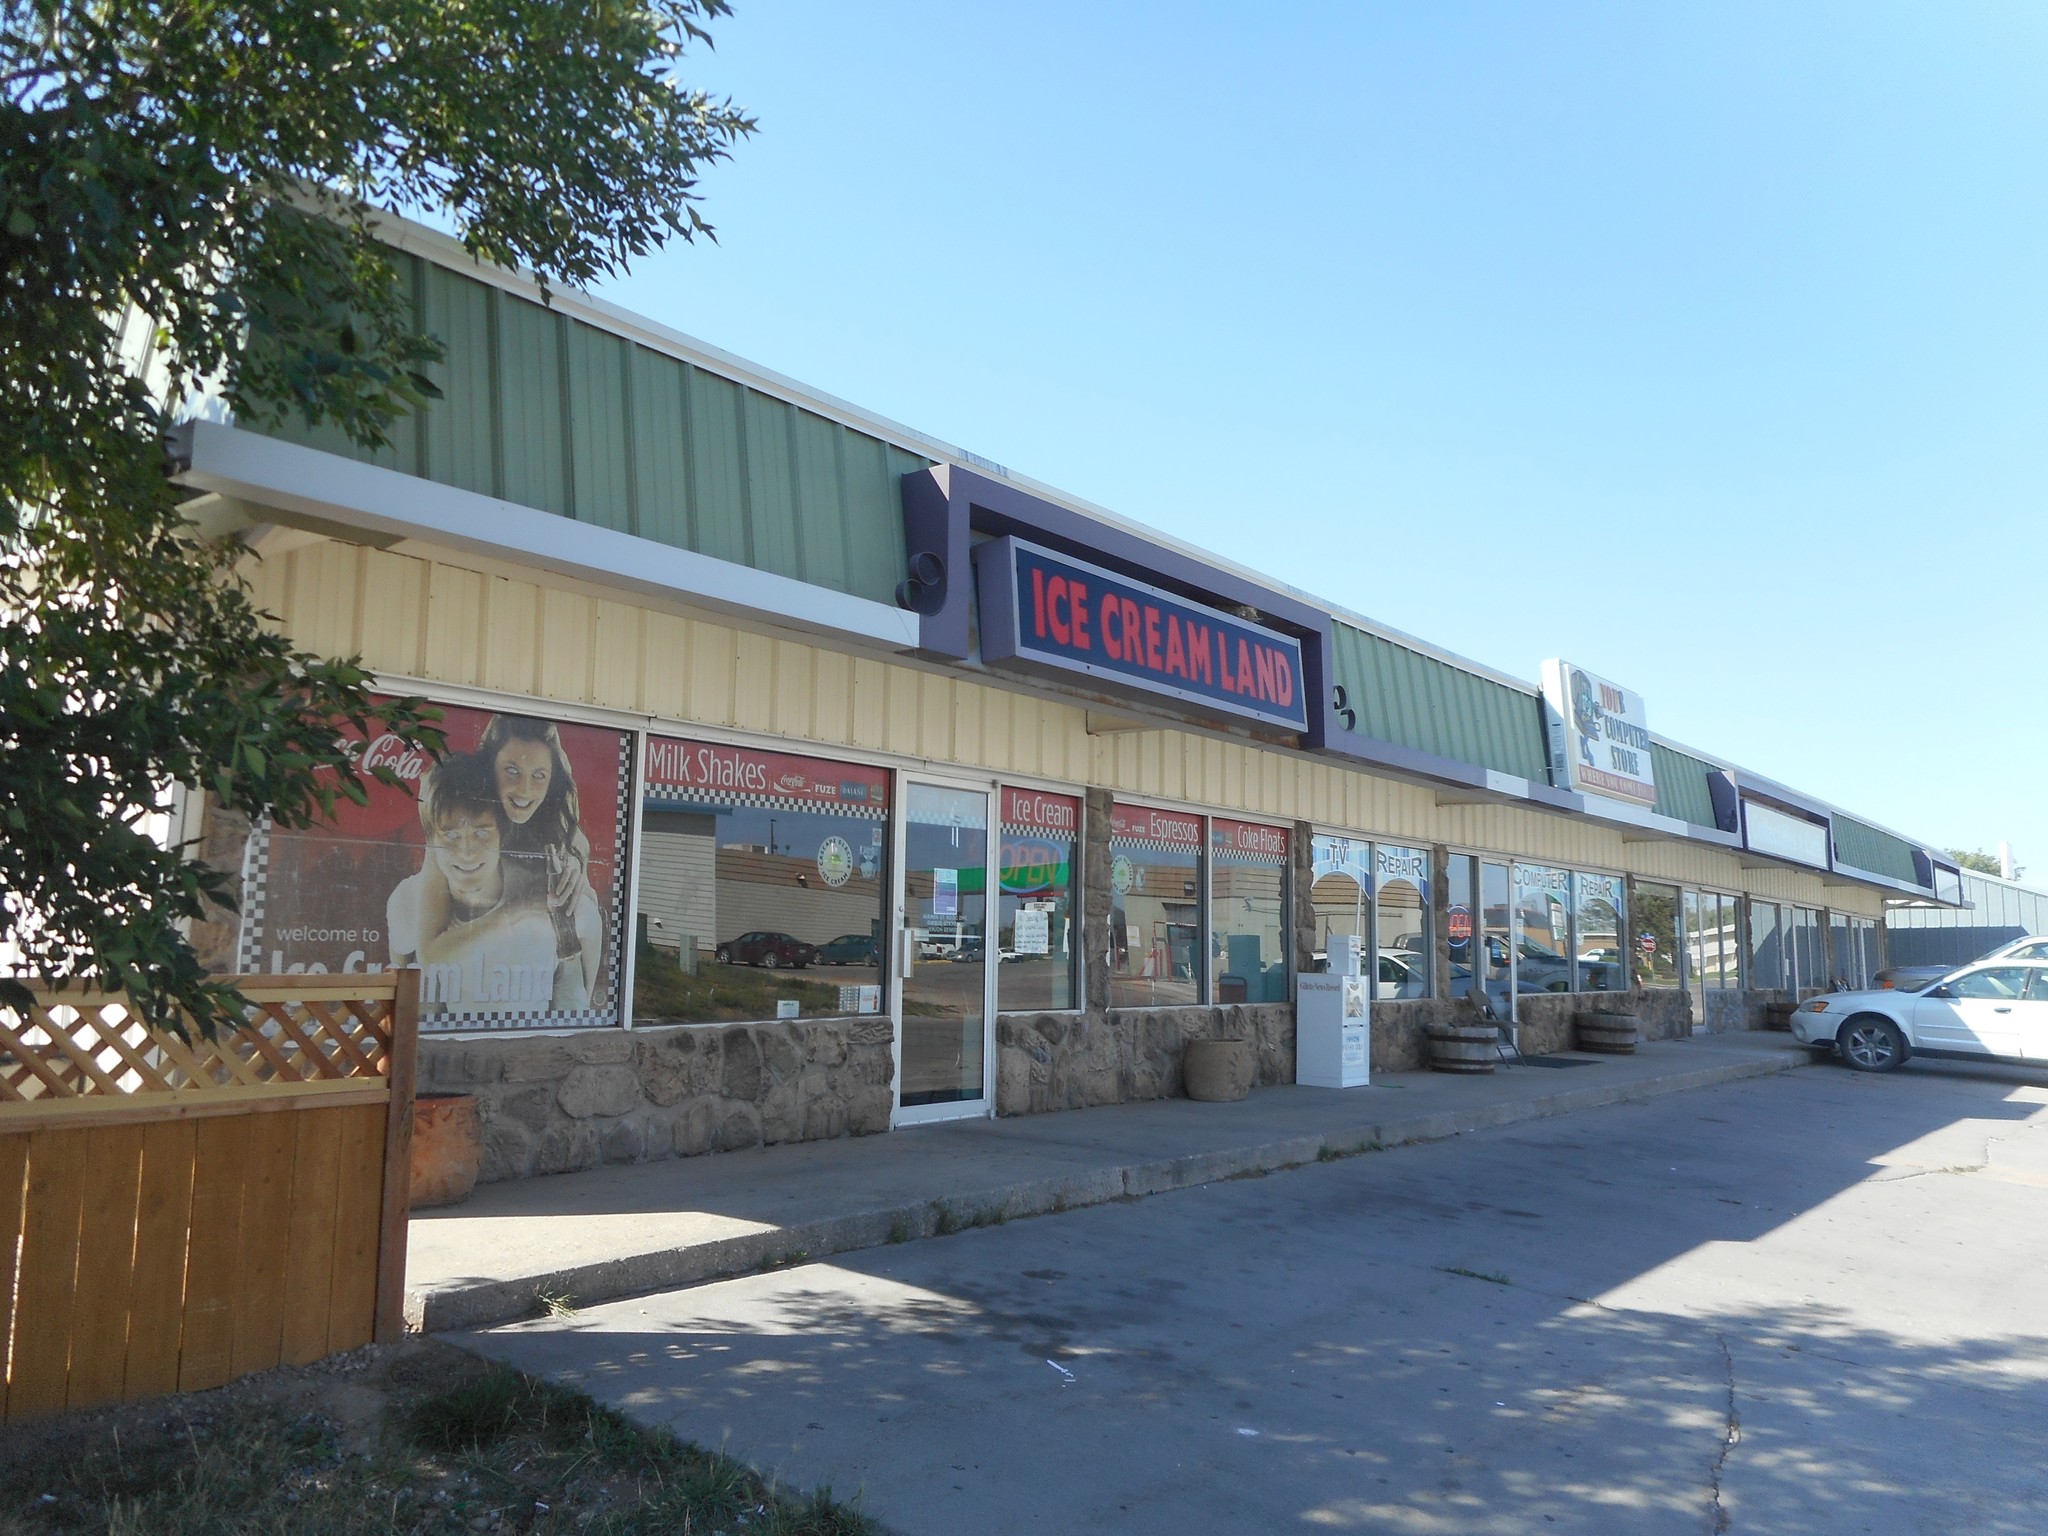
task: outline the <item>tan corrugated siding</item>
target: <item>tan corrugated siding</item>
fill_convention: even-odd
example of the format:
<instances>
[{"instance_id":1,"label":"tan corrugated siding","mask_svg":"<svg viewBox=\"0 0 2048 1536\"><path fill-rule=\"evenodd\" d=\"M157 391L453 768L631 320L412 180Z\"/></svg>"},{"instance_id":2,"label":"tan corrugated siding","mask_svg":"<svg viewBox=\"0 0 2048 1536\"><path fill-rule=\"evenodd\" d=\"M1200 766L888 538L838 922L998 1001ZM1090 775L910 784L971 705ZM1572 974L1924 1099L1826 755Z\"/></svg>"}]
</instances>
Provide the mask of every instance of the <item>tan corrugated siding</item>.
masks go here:
<instances>
[{"instance_id":1,"label":"tan corrugated siding","mask_svg":"<svg viewBox=\"0 0 2048 1536\"><path fill-rule=\"evenodd\" d=\"M456 563L323 541L247 567L257 596L304 645L333 654L360 653L375 671L649 715L686 731L690 724L760 732L815 746L876 751L1008 774L1108 787L1121 795L1176 801L1418 844L1438 842L1543 862L1630 871L1647 878L1752 891L1775 900L1881 915L1880 893L1822 887L1818 876L1774 869L1742 871L1732 854L1669 842L1625 842L1616 827L1504 805L1437 805L1434 791L1248 743L1164 729L1088 734L1082 708L913 667L762 635L517 576L482 573Z\"/></svg>"}]
</instances>

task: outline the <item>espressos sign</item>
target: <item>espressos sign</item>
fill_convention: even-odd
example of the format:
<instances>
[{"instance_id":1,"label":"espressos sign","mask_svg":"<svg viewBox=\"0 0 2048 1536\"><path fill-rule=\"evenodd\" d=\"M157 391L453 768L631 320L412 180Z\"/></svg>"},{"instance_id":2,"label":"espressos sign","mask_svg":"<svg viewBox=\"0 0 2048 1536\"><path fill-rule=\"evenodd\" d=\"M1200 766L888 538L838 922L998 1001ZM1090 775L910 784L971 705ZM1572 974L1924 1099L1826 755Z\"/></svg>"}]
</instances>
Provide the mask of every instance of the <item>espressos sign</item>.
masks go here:
<instances>
[{"instance_id":1,"label":"espressos sign","mask_svg":"<svg viewBox=\"0 0 2048 1536\"><path fill-rule=\"evenodd\" d=\"M1300 641L1292 636L1007 536L986 542L975 553L983 617L983 660L989 663L1080 673L1119 687L1173 698L1296 733L1308 729Z\"/></svg>"}]
</instances>

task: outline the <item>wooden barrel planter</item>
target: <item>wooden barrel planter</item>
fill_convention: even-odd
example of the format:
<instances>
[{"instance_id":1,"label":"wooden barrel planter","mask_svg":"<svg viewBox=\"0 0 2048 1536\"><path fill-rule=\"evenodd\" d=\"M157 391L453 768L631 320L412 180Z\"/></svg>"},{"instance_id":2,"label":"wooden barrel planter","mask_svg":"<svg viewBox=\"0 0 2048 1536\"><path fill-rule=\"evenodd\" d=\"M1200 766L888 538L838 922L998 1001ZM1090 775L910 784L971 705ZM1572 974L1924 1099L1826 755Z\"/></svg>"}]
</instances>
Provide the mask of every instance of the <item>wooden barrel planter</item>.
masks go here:
<instances>
[{"instance_id":1,"label":"wooden barrel planter","mask_svg":"<svg viewBox=\"0 0 2048 1536\"><path fill-rule=\"evenodd\" d=\"M1189 1041L1185 1049L1182 1064L1185 1090L1189 1099L1206 1102L1237 1102L1247 1097L1254 1083L1256 1062L1254 1043L1247 1039Z\"/></svg>"},{"instance_id":2,"label":"wooden barrel planter","mask_svg":"<svg viewBox=\"0 0 2048 1536\"><path fill-rule=\"evenodd\" d=\"M1499 1033L1497 1026L1490 1022L1430 1025L1428 1031L1430 1042L1430 1065L1434 1070L1464 1073L1492 1073L1497 1066Z\"/></svg>"},{"instance_id":3,"label":"wooden barrel planter","mask_svg":"<svg viewBox=\"0 0 2048 1536\"><path fill-rule=\"evenodd\" d=\"M1604 1054L1634 1054L1640 1034L1639 1022L1635 1015L1607 1013L1581 1012L1574 1016L1578 1050Z\"/></svg>"},{"instance_id":4,"label":"wooden barrel planter","mask_svg":"<svg viewBox=\"0 0 2048 1536\"><path fill-rule=\"evenodd\" d=\"M421 1095L415 1100L411 1160L411 1206L425 1208L457 1204L471 1195L480 1173L482 1150L477 1102L473 1095Z\"/></svg>"}]
</instances>

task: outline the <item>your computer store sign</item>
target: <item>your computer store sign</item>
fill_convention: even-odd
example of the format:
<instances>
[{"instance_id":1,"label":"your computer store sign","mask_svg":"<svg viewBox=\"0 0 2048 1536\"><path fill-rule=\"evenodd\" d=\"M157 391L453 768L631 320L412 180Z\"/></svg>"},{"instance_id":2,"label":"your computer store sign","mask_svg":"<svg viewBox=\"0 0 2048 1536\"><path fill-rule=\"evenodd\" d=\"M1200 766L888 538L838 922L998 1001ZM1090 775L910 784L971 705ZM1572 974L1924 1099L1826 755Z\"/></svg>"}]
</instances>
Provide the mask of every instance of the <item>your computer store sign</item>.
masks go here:
<instances>
[{"instance_id":1,"label":"your computer store sign","mask_svg":"<svg viewBox=\"0 0 2048 1536\"><path fill-rule=\"evenodd\" d=\"M1295 734L1308 728L1301 641L1286 634L1010 536L984 542L974 549L980 603L982 660L989 665L1082 676L1123 691L1169 700Z\"/></svg>"}]
</instances>

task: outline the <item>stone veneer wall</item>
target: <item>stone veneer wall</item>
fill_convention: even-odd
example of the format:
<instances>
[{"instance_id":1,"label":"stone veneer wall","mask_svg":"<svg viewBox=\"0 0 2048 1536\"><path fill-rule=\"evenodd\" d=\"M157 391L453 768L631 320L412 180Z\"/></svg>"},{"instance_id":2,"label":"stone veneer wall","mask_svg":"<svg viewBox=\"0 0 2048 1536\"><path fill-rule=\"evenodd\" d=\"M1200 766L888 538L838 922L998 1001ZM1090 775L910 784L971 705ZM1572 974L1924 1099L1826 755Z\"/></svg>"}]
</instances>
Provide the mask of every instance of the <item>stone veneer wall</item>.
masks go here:
<instances>
[{"instance_id":1,"label":"stone veneer wall","mask_svg":"<svg viewBox=\"0 0 2048 1536\"><path fill-rule=\"evenodd\" d=\"M423 1094L467 1093L477 1097L483 1140L483 1182L776 1143L887 1131L893 1103L892 1028L887 1018L866 1017L758 1023L594 1030L566 1034L454 1039L427 1037L421 1041L419 1091Z\"/></svg>"},{"instance_id":2,"label":"stone veneer wall","mask_svg":"<svg viewBox=\"0 0 2048 1536\"><path fill-rule=\"evenodd\" d=\"M1517 1038L1524 1054L1537 1055L1573 1049L1573 1016L1580 1011L1624 1011L1637 1015L1644 1039L1680 1038L1691 1032L1690 998L1680 989L1654 989L1628 993L1524 995L1518 999L1520 1017ZM1375 1000L1371 1005L1372 1029L1371 1066L1374 1073L1413 1070L1429 1065L1428 1030L1433 1025L1473 1019L1473 1010L1463 999Z\"/></svg>"},{"instance_id":3,"label":"stone veneer wall","mask_svg":"<svg viewBox=\"0 0 2048 1536\"><path fill-rule=\"evenodd\" d=\"M1109 1006L1110 982L1106 949L1091 937L1107 934L1111 903L1109 835L1112 795L1104 789L1087 791L1082 854L1082 932L1089 937L1083 959L1083 1007L1067 1012L998 1014L996 1025L996 1110L999 1115L1018 1115L1184 1095L1180 1064L1190 1039L1248 1038L1257 1042L1257 1085L1293 1083L1295 1066L1294 1010L1291 1003L1114 1009ZM1309 899L1311 853L1308 824L1295 823L1292 846L1297 970L1308 963L1315 918Z\"/></svg>"},{"instance_id":4,"label":"stone veneer wall","mask_svg":"<svg viewBox=\"0 0 2048 1536\"><path fill-rule=\"evenodd\" d=\"M1738 1032L1767 1028L1766 1006L1771 1003L1791 1000L1791 994L1778 990L1749 990L1716 989L1704 991L1704 1027L1709 1032Z\"/></svg>"}]
</instances>

